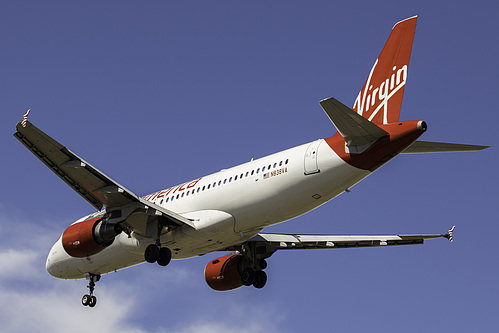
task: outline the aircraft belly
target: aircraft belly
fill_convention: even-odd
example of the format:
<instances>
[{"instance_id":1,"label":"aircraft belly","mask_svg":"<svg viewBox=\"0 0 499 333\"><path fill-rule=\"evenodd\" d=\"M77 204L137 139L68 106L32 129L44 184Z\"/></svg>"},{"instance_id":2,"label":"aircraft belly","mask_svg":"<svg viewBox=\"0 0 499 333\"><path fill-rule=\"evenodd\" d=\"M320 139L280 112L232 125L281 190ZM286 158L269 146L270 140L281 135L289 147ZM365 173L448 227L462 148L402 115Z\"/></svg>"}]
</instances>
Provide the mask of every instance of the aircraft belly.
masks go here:
<instances>
[{"instance_id":1,"label":"aircraft belly","mask_svg":"<svg viewBox=\"0 0 499 333\"><path fill-rule=\"evenodd\" d=\"M182 226L163 236L161 240L163 245L169 247L172 251L172 257L176 259L185 258L195 256L209 252L222 249L235 243L240 239L240 236L234 232L234 217L229 213L219 210L200 210L182 215L185 217L191 219L196 227L195 229L188 226Z\"/></svg>"}]
</instances>

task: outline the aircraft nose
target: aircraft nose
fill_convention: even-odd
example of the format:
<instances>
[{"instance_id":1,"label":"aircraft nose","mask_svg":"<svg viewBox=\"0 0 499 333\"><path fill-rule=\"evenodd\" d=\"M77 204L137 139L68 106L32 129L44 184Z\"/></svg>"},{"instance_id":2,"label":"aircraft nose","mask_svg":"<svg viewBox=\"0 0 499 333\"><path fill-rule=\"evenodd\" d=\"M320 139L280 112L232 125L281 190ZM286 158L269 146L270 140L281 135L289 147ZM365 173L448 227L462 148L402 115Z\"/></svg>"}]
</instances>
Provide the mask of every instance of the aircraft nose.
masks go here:
<instances>
[{"instance_id":1,"label":"aircraft nose","mask_svg":"<svg viewBox=\"0 0 499 333\"><path fill-rule=\"evenodd\" d=\"M49 254L46 261L46 269L49 274L53 276L55 275L52 272L51 256L50 253Z\"/></svg>"},{"instance_id":2,"label":"aircraft nose","mask_svg":"<svg viewBox=\"0 0 499 333\"><path fill-rule=\"evenodd\" d=\"M62 273L58 267L65 256L65 253L63 248L61 239L59 239L52 247L47 257L46 264L46 269L49 274L55 277L61 278L61 273Z\"/></svg>"}]
</instances>

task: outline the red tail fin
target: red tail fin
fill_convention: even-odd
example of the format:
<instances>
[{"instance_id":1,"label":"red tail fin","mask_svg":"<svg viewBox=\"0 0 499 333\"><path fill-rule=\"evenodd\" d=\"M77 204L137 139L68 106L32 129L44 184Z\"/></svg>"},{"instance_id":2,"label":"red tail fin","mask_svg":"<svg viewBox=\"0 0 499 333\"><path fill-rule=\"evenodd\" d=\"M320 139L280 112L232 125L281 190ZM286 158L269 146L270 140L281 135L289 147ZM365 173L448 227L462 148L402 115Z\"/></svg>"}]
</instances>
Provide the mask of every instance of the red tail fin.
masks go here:
<instances>
[{"instance_id":1,"label":"red tail fin","mask_svg":"<svg viewBox=\"0 0 499 333\"><path fill-rule=\"evenodd\" d=\"M354 104L353 109L362 116L375 123L380 124L385 124L398 121L400 112L410 57L416 25L417 16L415 16L399 22L394 26L390 35L372 69Z\"/></svg>"}]
</instances>

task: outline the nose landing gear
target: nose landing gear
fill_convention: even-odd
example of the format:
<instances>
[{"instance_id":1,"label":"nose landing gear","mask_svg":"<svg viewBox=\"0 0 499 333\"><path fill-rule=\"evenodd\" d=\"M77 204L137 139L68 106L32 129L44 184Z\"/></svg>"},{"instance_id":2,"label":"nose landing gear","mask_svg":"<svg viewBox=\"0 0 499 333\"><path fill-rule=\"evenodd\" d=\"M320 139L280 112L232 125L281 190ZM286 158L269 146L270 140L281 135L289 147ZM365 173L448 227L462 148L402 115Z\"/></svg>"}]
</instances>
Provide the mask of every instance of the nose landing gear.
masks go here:
<instances>
[{"instance_id":1,"label":"nose landing gear","mask_svg":"<svg viewBox=\"0 0 499 333\"><path fill-rule=\"evenodd\" d=\"M87 273L86 275L86 279L89 280L89 285L86 287L88 287L90 292L89 294L85 294L82 298L82 305L86 306L93 307L96 305L97 300L95 296L94 297L93 292L95 288L95 283L100 280L100 275L96 275L91 273Z\"/></svg>"}]
</instances>

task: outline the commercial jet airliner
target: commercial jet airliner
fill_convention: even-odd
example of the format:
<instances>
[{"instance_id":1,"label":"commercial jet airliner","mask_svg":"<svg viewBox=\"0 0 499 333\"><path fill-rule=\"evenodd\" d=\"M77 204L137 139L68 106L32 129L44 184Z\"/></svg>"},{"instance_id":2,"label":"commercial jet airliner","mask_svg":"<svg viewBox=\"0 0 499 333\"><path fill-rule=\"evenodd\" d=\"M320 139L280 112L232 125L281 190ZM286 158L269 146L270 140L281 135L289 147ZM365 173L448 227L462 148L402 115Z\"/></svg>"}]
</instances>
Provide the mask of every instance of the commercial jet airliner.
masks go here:
<instances>
[{"instance_id":1,"label":"commercial jet airliner","mask_svg":"<svg viewBox=\"0 0 499 333\"><path fill-rule=\"evenodd\" d=\"M292 219L320 206L349 189L399 154L481 150L484 146L431 142L417 140L427 129L425 121L412 120L400 121L399 117L415 30L417 17L411 17L396 24L351 108L332 98L322 100L320 104L338 132L332 136L311 142L141 197L109 177L40 130L27 120L29 109L17 126L15 136L20 141L58 176L93 206L97 211L78 220L67 228L51 249L46 262L46 269L52 276L63 279L87 278L89 291L82 299L82 305L94 307L97 300L94 294L95 285L102 275L145 262L167 266L171 259L184 259L216 251L227 251L231 253L208 263L205 269L205 280L213 290L224 291L244 286L263 288L267 280L267 259L278 250L342 248L421 244L427 239L445 237L452 241L453 228L444 234L420 235L347 235L273 234L260 232L266 227Z\"/></svg>"}]
</instances>

